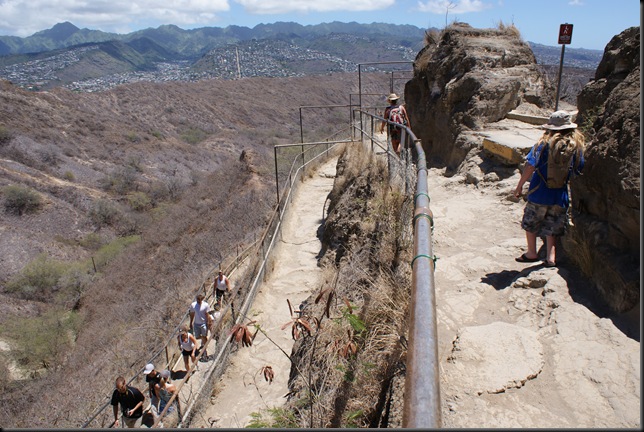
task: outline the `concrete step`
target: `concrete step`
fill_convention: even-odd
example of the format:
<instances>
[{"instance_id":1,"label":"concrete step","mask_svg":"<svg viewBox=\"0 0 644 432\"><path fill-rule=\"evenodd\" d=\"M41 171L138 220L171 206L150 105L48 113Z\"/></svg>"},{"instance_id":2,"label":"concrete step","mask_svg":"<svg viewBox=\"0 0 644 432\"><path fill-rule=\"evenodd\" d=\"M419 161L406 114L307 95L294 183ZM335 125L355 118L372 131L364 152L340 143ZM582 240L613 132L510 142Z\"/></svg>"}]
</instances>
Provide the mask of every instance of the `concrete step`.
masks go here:
<instances>
[{"instance_id":1,"label":"concrete step","mask_svg":"<svg viewBox=\"0 0 644 432\"><path fill-rule=\"evenodd\" d=\"M547 123L549 117L515 112L515 110L507 114L506 118L498 122L489 124L481 134L484 138L482 144L484 150L495 156L503 163L509 165L519 165L523 164L525 157L533 146L539 141L544 131L540 126ZM573 115L573 122L578 110L569 110Z\"/></svg>"}]
</instances>

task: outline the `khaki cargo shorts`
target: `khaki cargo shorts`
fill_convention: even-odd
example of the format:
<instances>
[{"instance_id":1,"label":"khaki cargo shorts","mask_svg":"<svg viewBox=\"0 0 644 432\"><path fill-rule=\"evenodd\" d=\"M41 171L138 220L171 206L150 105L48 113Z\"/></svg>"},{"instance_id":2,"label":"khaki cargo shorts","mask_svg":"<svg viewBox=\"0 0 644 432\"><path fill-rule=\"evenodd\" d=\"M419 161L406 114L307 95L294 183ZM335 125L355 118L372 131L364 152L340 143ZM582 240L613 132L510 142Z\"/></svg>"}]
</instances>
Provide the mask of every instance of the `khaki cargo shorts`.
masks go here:
<instances>
[{"instance_id":1,"label":"khaki cargo shorts","mask_svg":"<svg viewBox=\"0 0 644 432\"><path fill-rule=\"evenodd\" d=\"M544 205L528 202L525 207L521 227L528 232L535 233L538 237L547 236L562 236L566 231L568 224L568 216L565 208L557 205Z\"/></svg>"}]
</instances>

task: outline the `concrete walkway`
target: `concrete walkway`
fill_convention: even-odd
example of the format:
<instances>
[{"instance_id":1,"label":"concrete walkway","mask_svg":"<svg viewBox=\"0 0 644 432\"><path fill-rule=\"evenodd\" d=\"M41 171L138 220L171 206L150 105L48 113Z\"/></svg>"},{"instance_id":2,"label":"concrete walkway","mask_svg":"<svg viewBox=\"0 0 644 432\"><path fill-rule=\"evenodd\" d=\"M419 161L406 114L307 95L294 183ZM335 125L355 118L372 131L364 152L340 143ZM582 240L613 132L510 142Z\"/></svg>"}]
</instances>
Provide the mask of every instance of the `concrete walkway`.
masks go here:
<instances>
[{"instance_id":1,"label":"concrete walkway","mask_svg":"<svg viewBox=\"0 0 644 432\"><path fill-rule=\"evenodd\" d=\"M249 319L256 320L266 334L258 333L251 347L241 347L230 356L230 363L220 381L215 387L215 395L205 412L199 413L191 423L192 427L243 428L251 421L251 413L284 404L288 388L288 380L291 366L290 361L282 350L290 355L293 343L289 326L281 331L281 327L291 319L287 302L288 298L295 309L318 287L320 271L317 265L317 256L322 246L316 234L322 222L323 208L334 181L337 159L333 158L321 166L312 177L305 179L298 189L285 218L281 237L273 256L274 268L260 289L249 313ZM272 383L266 382L261 369L270 365L275 375Z\"/></svg>"}]
</instances>

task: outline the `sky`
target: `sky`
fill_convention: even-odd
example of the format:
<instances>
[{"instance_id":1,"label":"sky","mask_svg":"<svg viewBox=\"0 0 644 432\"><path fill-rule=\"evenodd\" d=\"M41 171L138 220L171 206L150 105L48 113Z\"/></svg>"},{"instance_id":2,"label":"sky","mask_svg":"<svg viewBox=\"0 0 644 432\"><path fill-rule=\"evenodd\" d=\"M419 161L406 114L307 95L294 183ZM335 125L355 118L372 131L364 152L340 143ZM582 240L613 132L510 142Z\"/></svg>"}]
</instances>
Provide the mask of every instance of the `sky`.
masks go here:
<instances>
[{"instance_id":1,"label":"sky","mask_svg":"<svg viewBox=\"0 0 644 432\"><path fill-rule=\"evenodd\" d=\"M67 21L81 28L123 34L142 29L168 24L173 24L185 30L203 27L225 27L232 25L249 27L278 22L297 22L305 26L336 21L342 22L408 24L423 28L442 28L455 21L467 23L476 28L494 28L500 23L517 26L523 40L557 47L560 24L573 24L572 40L568 47L603 50L612 37L631 27L640 25L640 3L635 0L0 0L0 35L25 37Z\"/></svg>"}]
</instances>

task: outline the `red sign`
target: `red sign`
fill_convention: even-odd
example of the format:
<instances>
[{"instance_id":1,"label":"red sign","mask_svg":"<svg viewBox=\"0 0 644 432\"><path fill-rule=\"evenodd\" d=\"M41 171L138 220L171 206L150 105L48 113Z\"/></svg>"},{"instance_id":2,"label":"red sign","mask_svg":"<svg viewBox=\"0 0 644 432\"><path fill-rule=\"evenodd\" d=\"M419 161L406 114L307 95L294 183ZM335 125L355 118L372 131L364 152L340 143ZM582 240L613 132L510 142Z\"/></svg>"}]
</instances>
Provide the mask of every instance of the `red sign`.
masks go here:
<instances>
[{"instance_id":1,"label":"red sign","mask_svg":"<svg viewBox=\"0 0 644 432\"><path fill-rule=\"evenodd\" d=\"M560 26L558 43L561 44L570 44L571 42L572 35L573 29L573 25L571 24L561 24Z\"/></svg>"}]
</instances>

